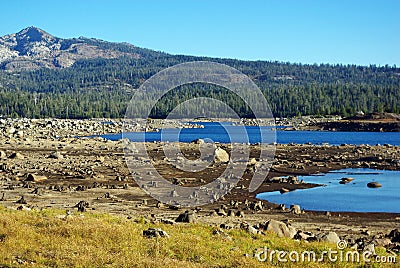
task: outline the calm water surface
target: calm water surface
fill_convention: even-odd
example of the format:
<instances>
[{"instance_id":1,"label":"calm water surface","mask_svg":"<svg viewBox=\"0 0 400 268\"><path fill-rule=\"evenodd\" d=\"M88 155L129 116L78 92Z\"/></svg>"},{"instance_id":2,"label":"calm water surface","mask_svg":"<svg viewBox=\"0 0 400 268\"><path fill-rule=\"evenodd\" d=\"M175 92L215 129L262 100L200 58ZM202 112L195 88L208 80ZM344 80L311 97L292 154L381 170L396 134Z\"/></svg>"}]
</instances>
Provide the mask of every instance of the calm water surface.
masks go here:
<instances>
[{"instance_id":1,"label":"calm water surface","mask_svg":"<svg viewBox=\"0 0 400 268\"><path fill-rule=\"evenodd\" d=\"M400 145L400 132L343 132L321 131L272 131L270 127L244 127L234 126L229 123L207 122L202 124L205 128L181 129L164 129L159 132L138 132L124 133L123 137L135 141L141 141L145 140L150 142L155 141L173 141L190 142L199 138L206 139L210 139L215 142L226 143L234 142L243 143L255 143L259 142L270 143L276 141L277 143L284 144L292 143L303 144L309 143L314 144L320 144L327 143L332 145L349 144L359 145L364 144L374 145L379 144L383 144ZM102 137L112 140L117 140L122 138L122 134L112 134L110 135L102 135ZM263 136L263 141L260 140Z\"/></svg>"},{"instance_id":2,"label":"calm water surface","mask_svg":"<svg viewBox=\"0 0 400 268\"><path fill-rule=\"evenodd\" d=\"M348 212L385 212L400 213L400 171L391 171L367 169L342 169L344 170L334 171L317 176L299 176L299 179L304 179L305 182L323 184L327 186L294 191L283 194L279 192L271 192L258 194L257 197L271 202L288 206L292 204L298 204L303 208L309 210L325 211ZM368 188L366 184L373 181L379 182L383 186L380 188ZM339 181L344 177L350 177L355 179L347 184L340 184Z\"/></svg>"}]
</instances>

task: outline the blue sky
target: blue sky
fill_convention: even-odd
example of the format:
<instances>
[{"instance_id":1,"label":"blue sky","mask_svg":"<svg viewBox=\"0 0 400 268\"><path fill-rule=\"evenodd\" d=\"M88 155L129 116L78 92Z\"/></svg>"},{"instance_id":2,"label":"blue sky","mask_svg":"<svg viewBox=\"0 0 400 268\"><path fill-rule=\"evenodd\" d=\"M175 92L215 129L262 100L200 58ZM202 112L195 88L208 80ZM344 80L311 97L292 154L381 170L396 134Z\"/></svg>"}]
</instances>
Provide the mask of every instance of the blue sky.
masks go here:
<instances>
[{"instance_id":1,"label":"blue sky","mask_svg":"<svg viewBox=\"0 0 400 268\"><path fill-rule=\"evenodd\" d=\"M94 37L109 41L128 42L138 46L176 54L184 54L234 58L250 60L266 60L303 63L334 63L367 65L371 64L382 65L388 64L400 66L400 0L346 0L299 0L295 1L275 0L246 1L204 0L127 1L81 0L58 1L36 0L0 0L0 36L18 31L32 25L39 27L56 36L67 38L83 36Z\"/></svg>"}]
</instances>

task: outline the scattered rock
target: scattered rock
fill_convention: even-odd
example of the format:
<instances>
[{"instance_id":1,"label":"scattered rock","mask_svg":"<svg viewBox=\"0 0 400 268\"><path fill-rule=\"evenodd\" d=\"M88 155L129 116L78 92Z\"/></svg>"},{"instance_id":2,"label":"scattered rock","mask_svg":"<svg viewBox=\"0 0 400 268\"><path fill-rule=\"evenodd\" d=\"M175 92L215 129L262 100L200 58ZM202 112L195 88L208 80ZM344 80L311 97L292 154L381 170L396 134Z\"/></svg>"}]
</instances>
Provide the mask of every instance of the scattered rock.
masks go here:
<instances>
[{"instance_id":1,"label":"scattered rock","mask_svg":"<svg viewBox=\"0 0 400 268\"><path fill-rule=\"evenodd\" d=\"M238 217L242 217L243 219L244 215L244 212L242 211L237 211L235 215Z\"/></svg>"},{"instance_id":2,"label":"scattered rock","mask_svg":"<svg viewBox=\"0 0 400 268\"><path fill-rule=\"evenodd\" d=\"M301 205L291 205L290 208L290 212L297 215L302 214L302 212L300 206Z\"/></svg>"},{"instance_id":3,"label":"scattered rock","mask_svg":"<svg viewBox=\"0 0 400 268\"><path fill-rule=\"evenodd\" d=\"M193 223L197 222L196 221L196 216L194 212L185 211L185 212L180 214L175 221L176 222Z\"/></svg>"},{"instance_id":4,"label":"scattered rock","mask_svg":"<svg viewBox=\"0 0 400 268\"><path fill-rule=\"evenodd\" d=\"M202 139L197 139L192 141L191 142L191 143L198 144L203 144L206 142Z\"/></svg>"},{"instance_id":5,"label":"scattered rock","mask_svg":"<svg viewBox=\"0 0 400 268\"><path fill-rule=\"evenodd\" d=\"M261 201L257 201L259 202L254 202L250 203L249 207L250 207L251 210L260 211L264 210L263 209L263 206Z\"/></svg>"},{"instance_id":6,"label":"scattered rock","mask_svg":"<svg viewBox=\"0 0 400 268\"><path fill-rule=\"evenodd\" d=\"M25 196L21 196L21 198L15 202L18 204L27 204L27 202L24 197Z\"/></svg>"},{"instance_id":7,"label":"scattered rock","mask_svg":"<svg viewBox=\"0 0 400 268\"><path fill-rule=\"evenodd\" d=\"M212 231L213 236L214 235L218 235L227 240L232 241L232 237L231 237L222 230L220 229L216 229Z\"/></svg>"},{"instance_id":8,"label":"scattered rock","mask_svg":"<svg viewBox=\"0 0 400 268\"><path fill-rule=\"evenodd\" d=\"M86 209L87 208L89 207L89 202L85 201L81 201L79 202L74 206L77 207L78 211L80 212L84 212Z\"/></svg>"},{"instance_id":9,"label":"scattered rock","mask_svg":"<svg viewBox=\"0 0 400 268\"><path fill-rule=\"evenodd\" d=\"M279 207L278 205L277 209L282 211L286 211L286 207L285 204L279 204Z\"/></svg>"},{"instance_id":10,"label":"scattered rock","mask_svg":"<svg viewBox=\"0 0 400 268\"><path fill-rule=\"evenodd\" d=\"M392 242L396 242L400 243L400 233L399 229L395 229L391 231L387 236L390 240L391 239Z\"/></svg>"},{"instance_id":11,"label":"scattered rock","mask_svg":"<svg viewBox=\"0 0 400 268\"><path fill-rule=\"evenodd\" d=\"M321 239L323 241L325 241L331 243L336 243L341 240L340 239L338 235L334 232L329 232L329 233L322 236Z\"/></svg>"},{"instance_id":12,"label":"scattered rock","mask_svg":"<svg viewBox=\"0 0 400 268\"><path fill-rule=\"evenodd\" d=\"M224 229L229 230L234 228L234 226L230 224L225 223L221 223L219 227L222 229Z\"/></svg>"},{"instance_id":13,"label":"scattered rock","mask_svg":"<svg viewBox=\"0 0 400 268\"><path fill-rule=\"evenodd\" d=\"M23 159L25 158L24 155L21 154L17 152L16 153L12 153L9 157L11 159Z\"/></svg>"},{"instance_id":14,"label":"scattered rock","mask_svg":"<svg viewBox=\"0 0 400 268\"><path fill-rule=\"evenodd\" d=\"M101 163L103 163L105 161L105 157L103 156L99 156L96 160L96 162Z\"/></svg>"},{"instance_id":15,"label":"scattered rock","mask_svg":"<svg viewBox=\"0 0 400 268\"><path fill-rule=\"evenodd\" d=\"M176 222L174 220L168 219L161 219L160 222L164 224L167 224L172 225Z\"/></svg>"},{"instance_id":16,"label":"scattered rock","mask_svg":"<svg viewBox=\"0 0 400 268\"><path fill-rule=\"evenodd\" d=\"M227 215L226 211L222 208L218 208L220 209L216 209L216 211L217 215L222 216L227 216Z\"/></svg>"},{"instance_id":17,"label":"scattered rock","mask_svg":"<svg viewBox=\"0 0 400 268\"><path fill-rule=\"evenodd\" d=\"M156 207L159 208L164 208L165 206L165 204L161 202L157 202Z\"/></svg>"},{"instance_id":18,"label":"scattered rock","mask_svg":"<svg viewBox=\"0 0 400 268\"><path fill-rule=\"evenodd\" d=\"M37 187L30 193L34 194L41 195L44 193L43 188L39 187Z\"/></svg>"},{"instance_id":19,"label":"scattered rock","mask_svg":"<svg viewBox=\"0 0 400 268\"><path fill-rule=\"evenodd\" d=\"M47 180L47 178L48 177L34 174L29 173L31 174L28 174L25 180L25 181L36 182L41 182Z\"/></svg>"},{"instance_id":20,"label":"scattered rock","mask_svg":"<svg viewBox=\"0 0 400 268\"><path fill-rule=\"evenodd\" d=\"M62 154L61 153L57 151L58 152L54 152L49 155L48 158L53 159L62 159L64 158Z\"/></svg>"},{"instance_id":21,"label":"scattered rock","mask_svg":"<svg viewBox=\"0 0 400 268\"><path fill-rule=\"evenodd\" d=\"M351 182L355 179L350 177L345 177L344 179L343 177L339 183L342 184L346 184Z\"/></svg>"},{"instance_id":22,"label":"scattered rock","mask_svg":"<svg viewBox=\"0 0 400 268\"><path fill-rule=\"evenodd\" d=\"M325 213L326 216L330 217L331 216L331 212L327 211Z\"/></svg>"},{"instance_id":23,"label":"scattered rock","mask_svg":"<svg viewBox=\"0 0 400 268\"><path fill-rule=\"evenodd\" d=\"M288 226L283 222L278 221L274 220L268 220L263 227L265 231L270 231L275 233L279 236L277 237L286 237L293 238L297 232L293 227L289 226Z\"/></svg>"},{"instance_id":24,"label":"scattered rock","mask_svg":"<svg viewBox=\"0 0 400 268\"><path fill-rule=\"evenodd\" d=\"M228 153L225 150L221 148L217 148L214 153L215 155L215 162L220 162L225 163L229 162L230 158Z\"/></svg>"},{"instance_id":25,"label":"scattered rock","mask_svg":"<svg viewBox=\"0 0 400 268\"><path fill-rule=\"evenodd\" d=\"M379 188L383 186L379 183L377 182L376 182L371 182L367 184L367 187L372 188Z\"/></svg>"},{"instance_id":26,"label":"scattered rock","mask_svg":"<svg viewBox=\"0 0 400 268\"><path fill-rule=\"evenodd\" d=\"M391 244L393 242L390 239L386 238L377 238L373 240L373 243L377 245L378 246L386 247L387 246Z\"/></svg>"},{"instance_id":27,"label":"scattered rock","mask_svg":"<svg viewBox=\"0 0 400 268\"><path fill-rule=\"evenodd\" d=\"M282 194L290 192L290 190L286 188L282 188L279 190L281 194Z\"/></svg>"},{"instance_id":28,"label":"scattered rock","mask_svg":"<svg viewBox=\"0 0 400 268\"><path fill-rule=\"evenodd\" d=\"M22 206L19 206L18 205L17 210L24 211L31 211L31 208L27 207L28 206L20 205Z\"/></svg>"},{"instance_id":29,"label":"scattered rock","mask_svg":"<svg viewBox=\"0 0 400 268\"><path fill-rule=\"evenodd\" d=\"M250 225L247 225L247 228L244 229L249 233L253 235L259 234L259 231L257 229Z\"/></svg>"},{"instance_id":30,"label":"scattered rock","mask_svg":"<svg viewBox=\"0 0 400 268\"><path fill-rule=\"evenodd\" d=\"M375 249L375 245L372 243L369 244L365 246L364 246L363 250L364 252L368 251L369 252L373 255L376 255Z\"/></svg>"},{"instance_id":31,"label":"scattered rock","mask_svg":"<svg viewBox=\"0 0 400 268\"><path fill-rule=\"evenodd\" d=\"M286 183L295 184L300 184L300 183L297 177L295 176L289 176L286 181L288 182Z\"/></svg>"},{"instance_id":32,"label":"scattered rock","mask_svg":"<svg viewBox=\"0 0 400 268\"><path fill-rule=\"evenodd\" d=\"M257 162L256 158L250 158L248 162L248 165L253 165L253 166L257 164Z\"/></svg>"},{"instance_id":33,"label":"scattered rock","mask_svg":"<svg viewBox=\"0 0 400 268\"><path fill-rule=\"evenodd\" d=\"M169 238L169 235L163 230L159 228L150 228L148 229L143 231L143 236L144 236L148 238L157 237L164 237Z\"/></svg>"},{"instance_id":34,"label":"scattered rock","mask_svg":"<svg viewBox=\"0 0 400 268\"><path fill-rule=\"evenodd\" d=\"M6 158L6 153L4 151L0 151L0 159L2 159Z\"/></svg>"},{"instance_id":35,"label":"scattered rock","mask_svg":"<svg viewBox=\"0 0 400 268\"><path fill-rule=\"evenodd\" d=\"M299 230L293 238L294 239L298 240L311 242L313 241L317 241L317 238L310 232L304 232L300 230Z\"/></svg>"}]
</instances>

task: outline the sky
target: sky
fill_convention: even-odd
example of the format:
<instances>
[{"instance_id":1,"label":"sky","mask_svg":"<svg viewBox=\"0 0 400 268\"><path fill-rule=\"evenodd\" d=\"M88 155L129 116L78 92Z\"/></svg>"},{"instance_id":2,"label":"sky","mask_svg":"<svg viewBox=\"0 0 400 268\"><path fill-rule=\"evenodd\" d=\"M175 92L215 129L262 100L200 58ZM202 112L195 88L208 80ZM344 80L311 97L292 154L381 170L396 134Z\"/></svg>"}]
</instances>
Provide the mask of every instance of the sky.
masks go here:
<instances>
[{"instance_id":1,"label":"sky","mask_svg":"<svg viewBox=\"0 0 400 268\"><path fill-rule=\"evenodd\" d=\"M83 36L92 37L115 42L127 42L138 46L168 53L241 59L248 60L263 60L309 64L319 63L370 65L400 65L400 0L255 0L251 1L219 0L166 0L162 1L142 0L113 1L109 0L70 0L66 1L50 0L0 0L0 36L17 32L29 26L36 26L57 37L68 38Z\"/></svg>"}]
</instances>

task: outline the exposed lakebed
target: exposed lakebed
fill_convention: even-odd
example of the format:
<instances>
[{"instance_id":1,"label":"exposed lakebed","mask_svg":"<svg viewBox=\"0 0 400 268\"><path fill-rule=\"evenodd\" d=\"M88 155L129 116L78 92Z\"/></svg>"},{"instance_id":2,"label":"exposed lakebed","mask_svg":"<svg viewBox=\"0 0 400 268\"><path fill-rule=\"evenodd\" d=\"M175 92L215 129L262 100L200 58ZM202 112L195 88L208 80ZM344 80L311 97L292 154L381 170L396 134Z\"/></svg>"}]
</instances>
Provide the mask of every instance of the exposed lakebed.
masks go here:
<instances>
[{"instance_id":1,"label":"exposed lakebed","mask_svg":"<svg viewBox=\"0 0 400 268\"><path fill-rule=\"evenodd\" d=\"M303 179L306 183L314 183L327 185L310 189L300 190L300 189L283 194L278 191L274 192L260 193L256 197L275 203L289 205L294 204L298 204L303 208L308 210L341 212L383 212L400 213L400 171L377 170L360 168L356 169L353 168L334 171L324 174L304 176L300 176L299 180ZM378 188L371 188L367 187L368 182L378 181L383 186ZM354 178L351 182L344 184L340 184L341 178Z\"/></svg>"}]
</instances>

